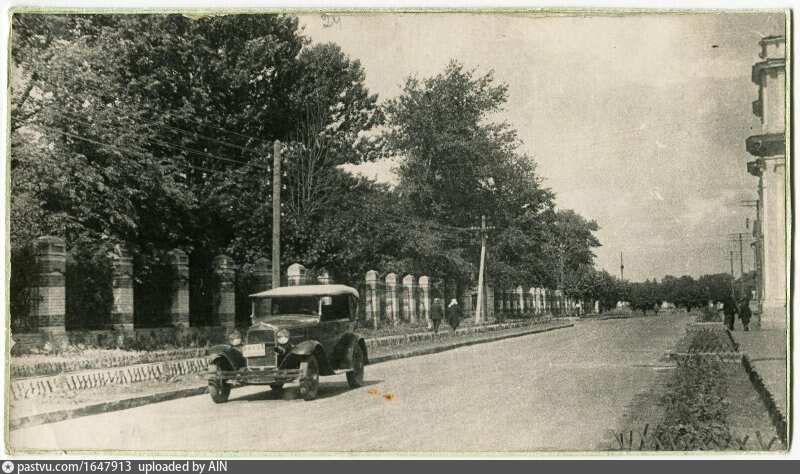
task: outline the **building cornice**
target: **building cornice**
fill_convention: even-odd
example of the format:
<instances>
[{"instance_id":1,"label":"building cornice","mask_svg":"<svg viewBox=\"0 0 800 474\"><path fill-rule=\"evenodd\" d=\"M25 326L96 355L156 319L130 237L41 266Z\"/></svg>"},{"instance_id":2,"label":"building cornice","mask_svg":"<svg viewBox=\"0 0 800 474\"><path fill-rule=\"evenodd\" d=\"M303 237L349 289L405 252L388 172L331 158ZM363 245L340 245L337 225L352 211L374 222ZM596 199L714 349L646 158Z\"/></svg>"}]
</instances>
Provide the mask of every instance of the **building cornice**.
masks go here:
<instances>
[{"instance_id":1,"label":"building cornice","mask_svg":"<svg viewBox=\"0 0 800 474\"><path fill-rule=\"evenodd\" d=\"M775 59L768 59L753 65L751 79L756 85L761 85L761 78L766 73L775 74L779 72L785 72L785 59L781 58Z\"/></svg>"},{"instance_id":2,"label":"building cornice","mask_svg":"<svg viewBox=\"0 0 800 474\"><path fill-rule=\"evenodd\" d=\"M785 137L783 133L770 134L756 135L746 138L746 150L752 155L760 157L768 157L772 156L785 155Z\"/></svg>"}]
</instances>

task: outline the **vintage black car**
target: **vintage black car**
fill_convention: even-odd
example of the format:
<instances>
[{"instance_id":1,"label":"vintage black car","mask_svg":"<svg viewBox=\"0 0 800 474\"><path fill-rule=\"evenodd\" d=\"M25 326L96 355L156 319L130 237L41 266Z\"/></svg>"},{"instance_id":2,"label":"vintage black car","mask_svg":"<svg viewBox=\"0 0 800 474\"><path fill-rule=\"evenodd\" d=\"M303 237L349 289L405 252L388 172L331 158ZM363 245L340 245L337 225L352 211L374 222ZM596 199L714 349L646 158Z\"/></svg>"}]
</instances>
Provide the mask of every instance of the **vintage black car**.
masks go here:
<instances>
[{"instance_id":1,"label":"vintage black car","mask_svg":"<svg viewBox=\"0 0 800 474\"><path fill-rule=\"evenodd\" d=\"M229 399L231 385L268 384L274 391L282 390L285 383L299 381L301 396L306 400L313 400L317 394L320 377L345 373L349 386L353 388L361 386L363 382L364 367L368 362L365 340L355 332L358 324L358 292L349 286L329 284L282 287L250 295L252 306L252 324L244 337L237 331L232 331L228 337L229 343L210 347L209 352L209 392L214 402L223 403Z\"/></svg>"}]
</instances>

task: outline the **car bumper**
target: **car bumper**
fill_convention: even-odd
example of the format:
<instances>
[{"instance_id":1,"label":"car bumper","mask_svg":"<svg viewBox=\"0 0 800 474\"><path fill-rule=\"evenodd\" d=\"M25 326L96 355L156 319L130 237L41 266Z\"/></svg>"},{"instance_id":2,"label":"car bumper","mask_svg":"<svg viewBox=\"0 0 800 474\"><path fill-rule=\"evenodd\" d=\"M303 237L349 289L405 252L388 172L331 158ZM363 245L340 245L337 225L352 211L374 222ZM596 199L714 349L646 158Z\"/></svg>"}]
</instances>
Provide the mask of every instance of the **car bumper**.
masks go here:
<instances>
[{"instance_id":1,"label":"car bumper","mask_svg":"<svg viewBox=\"0 0 800 474\"><path fill-rule=\"evenodd\" d=\"M220 371L213 374L207 374L206 379L210 381L225 381L246 384L261 384L288 383L297 380L300 374L298 370L265 369L265 370Z\"/></svg>"}]
</instances>

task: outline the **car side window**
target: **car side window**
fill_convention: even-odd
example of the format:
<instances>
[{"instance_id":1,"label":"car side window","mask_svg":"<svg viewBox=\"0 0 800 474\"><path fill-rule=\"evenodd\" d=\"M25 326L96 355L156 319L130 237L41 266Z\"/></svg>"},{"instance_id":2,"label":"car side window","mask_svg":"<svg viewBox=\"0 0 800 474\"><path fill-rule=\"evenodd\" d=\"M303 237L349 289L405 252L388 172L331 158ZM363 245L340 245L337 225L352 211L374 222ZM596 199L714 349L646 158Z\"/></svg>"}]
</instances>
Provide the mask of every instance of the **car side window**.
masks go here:
<instances>
[{"instance_id":1,"label":"car side window","mask_svg":"<svg viewBox=\"0 0 800 474\"><path fill-rule=\"evenodd\" d=\"M332 297L331 305L322 305L322 312L321 321L333 321L343 319L349 319L349 295L337 295Z\"/></svg>"}]
</instances>

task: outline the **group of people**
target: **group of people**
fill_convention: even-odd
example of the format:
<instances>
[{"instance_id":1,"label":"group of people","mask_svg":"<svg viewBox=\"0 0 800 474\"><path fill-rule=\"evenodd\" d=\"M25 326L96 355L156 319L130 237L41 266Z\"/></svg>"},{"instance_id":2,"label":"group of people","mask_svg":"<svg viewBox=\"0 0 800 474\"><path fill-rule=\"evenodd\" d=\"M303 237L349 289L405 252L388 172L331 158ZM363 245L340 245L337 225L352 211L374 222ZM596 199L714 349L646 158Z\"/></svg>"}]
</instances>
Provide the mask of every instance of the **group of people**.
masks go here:
<instances>
[{"instance_id":1,"label":"group of people","mask_svg":"<svg viewBox=\"0 0 800 474\"><path fill-rule=\"evenodd\" d=\"M723 302L722 312L724 316L723 322L728 329L733 331L735 321L737 314L743 326L744 331L749 331L749 324L752 314L749 304L749 300L745 298L738 305L733 297L728 297ZM705 310L704 321L719 321L713 301L709 303Z\"/></svg>"},{"instance_id":2,"label":"group of people","mask_svg":"<svg viewBox=\"0 0 800 474\"><path fill-rule=\"evenodd\" d=\"M460 312L457 301L456 299L452 299L443 313L440 298L434 298L430 310L430 318L433 331L437 333L443 317L446 316L447 321L454 332L457 329L460 323Z\"/></svg>"}]
</instances>

